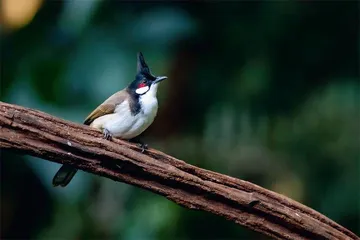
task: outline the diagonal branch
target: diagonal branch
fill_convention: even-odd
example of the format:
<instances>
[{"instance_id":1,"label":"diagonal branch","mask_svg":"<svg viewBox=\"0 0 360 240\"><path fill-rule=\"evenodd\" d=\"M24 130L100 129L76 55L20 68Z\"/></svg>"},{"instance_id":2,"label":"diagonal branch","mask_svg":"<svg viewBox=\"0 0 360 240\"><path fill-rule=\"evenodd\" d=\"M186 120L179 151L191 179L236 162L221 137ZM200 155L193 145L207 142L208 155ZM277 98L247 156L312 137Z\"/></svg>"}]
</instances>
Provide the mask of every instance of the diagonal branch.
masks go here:
<instances>
[{"instance_id":1,"label":"diagonal branch","mask_svg":"<svg viewBox=\"0 0 360 240\"><path fill-rule=\"evenodd\" d=\"M360 239L355 234L314 210L284 196L265 189L246 181L238 179L196 167L158 151L151 149L145 154L141 154L139 148L127 142L116 139L109 141L102 138L102 133L87 126L74 123L57 118L42 112L6 103L0 102L0 147L60 163L66 163L85 171L139 187L164 196L170 200L186 208L205 211L221 216L238 224L277 239Z\"/></svg>"}]
</instances>

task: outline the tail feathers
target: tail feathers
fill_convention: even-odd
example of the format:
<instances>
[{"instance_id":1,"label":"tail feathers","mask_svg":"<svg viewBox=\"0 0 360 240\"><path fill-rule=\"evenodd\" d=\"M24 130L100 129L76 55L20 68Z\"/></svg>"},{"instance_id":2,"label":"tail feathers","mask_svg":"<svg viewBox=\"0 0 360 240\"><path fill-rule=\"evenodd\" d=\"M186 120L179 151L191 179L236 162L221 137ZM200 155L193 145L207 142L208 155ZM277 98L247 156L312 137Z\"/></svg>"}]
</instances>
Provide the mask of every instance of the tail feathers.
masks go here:
<instances>
[{"instance_id":1,"label":"tail feathers","mask_svg":"<svg viewBox=\"0 0 360 240\"><path fill-rule=\"evenodd\" d=\"M77 172L77 169L67 165L62 165L61 167L55 175L53 179L52 183L54 187L60 186L63 187L67 186Z\"/></svg>"}]
</instances>

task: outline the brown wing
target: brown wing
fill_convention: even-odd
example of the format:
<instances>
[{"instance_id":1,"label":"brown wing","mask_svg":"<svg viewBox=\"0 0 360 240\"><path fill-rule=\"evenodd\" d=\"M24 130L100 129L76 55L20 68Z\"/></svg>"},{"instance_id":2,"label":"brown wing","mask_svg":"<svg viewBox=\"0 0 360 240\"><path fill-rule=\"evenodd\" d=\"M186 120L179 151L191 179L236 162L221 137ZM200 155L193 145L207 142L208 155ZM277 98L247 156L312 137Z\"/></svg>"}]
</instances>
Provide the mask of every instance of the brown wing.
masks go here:
<instances>
[{"instance_id":1,"label":"brown wing","mask_svg":"<svg viewBox=\"0 0 360 240\"><path fill-rule=\"evenodd\" d=\"M116 106L120 104L127 98L128 94L126 91L119 91L111 96L100 105L92 112L87 117L84 122L85 125L90 125L96 118L109 114L114 113Z\"/></svg>"}]
</instances>

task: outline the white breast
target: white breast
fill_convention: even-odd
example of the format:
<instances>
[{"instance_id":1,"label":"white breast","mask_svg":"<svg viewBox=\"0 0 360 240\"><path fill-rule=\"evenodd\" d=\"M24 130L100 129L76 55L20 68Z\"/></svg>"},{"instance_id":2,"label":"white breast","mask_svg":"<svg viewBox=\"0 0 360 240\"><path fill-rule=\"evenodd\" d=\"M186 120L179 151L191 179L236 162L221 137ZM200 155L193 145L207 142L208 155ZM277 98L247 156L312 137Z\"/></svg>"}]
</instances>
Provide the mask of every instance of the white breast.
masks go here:
<instances>
[{"instance_id":1,"label":"white breast","mask_svg":"<svg viewBox=\"0 0 360 240\"><path fill-rule=\"evenodd\" d=\"M127 139L130 139L135 137L139 135L144 131L153 123L154 119L157 114L158 106L158 102L156 98L146 94L141 96L139 100L140 102L141 107L141 111L135 116L134 117L134 122L132 126L126 134L125 134Z\"/></svg>"},{"instance_id":2,"label":"white breast","mask_svg":"<svg viewBox=\"0 0 360 240\"><path fill-rule=\"evenodd\" d=\"M130 139L135 137L139 135L144 131L152 124L157 113L158 107L158 102L156 96L156 86L154 90L150 89L146 94L139 96L139 102L141 106L141 110L137 115L133 116L130 111L129 102L125 101L116 107L115 112L112 114L105 115L94 120L90 126L100 129L107 128L114 137L118 137L124 139Z\"/></svg>"}]
</instances>

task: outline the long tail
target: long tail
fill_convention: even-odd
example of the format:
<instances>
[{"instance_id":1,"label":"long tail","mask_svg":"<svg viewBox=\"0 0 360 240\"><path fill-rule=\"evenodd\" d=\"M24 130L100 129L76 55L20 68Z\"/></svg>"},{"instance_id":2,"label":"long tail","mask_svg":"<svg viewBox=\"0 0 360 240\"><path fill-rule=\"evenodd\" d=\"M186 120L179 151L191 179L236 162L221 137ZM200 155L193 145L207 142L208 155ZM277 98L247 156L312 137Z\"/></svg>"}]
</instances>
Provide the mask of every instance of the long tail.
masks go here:
<instances>
[{"instance_id":1,"label":"long tail","mask_svg":"<svg viewBox=\"0 0 360 240\"><path fill-rule=\"evenodd\" d=\"M52 182L54 187L60 186L63 187L67 186L77 172L77 169L67 165L62 165L55 175Z\"/></svg>"}]
</instances>

